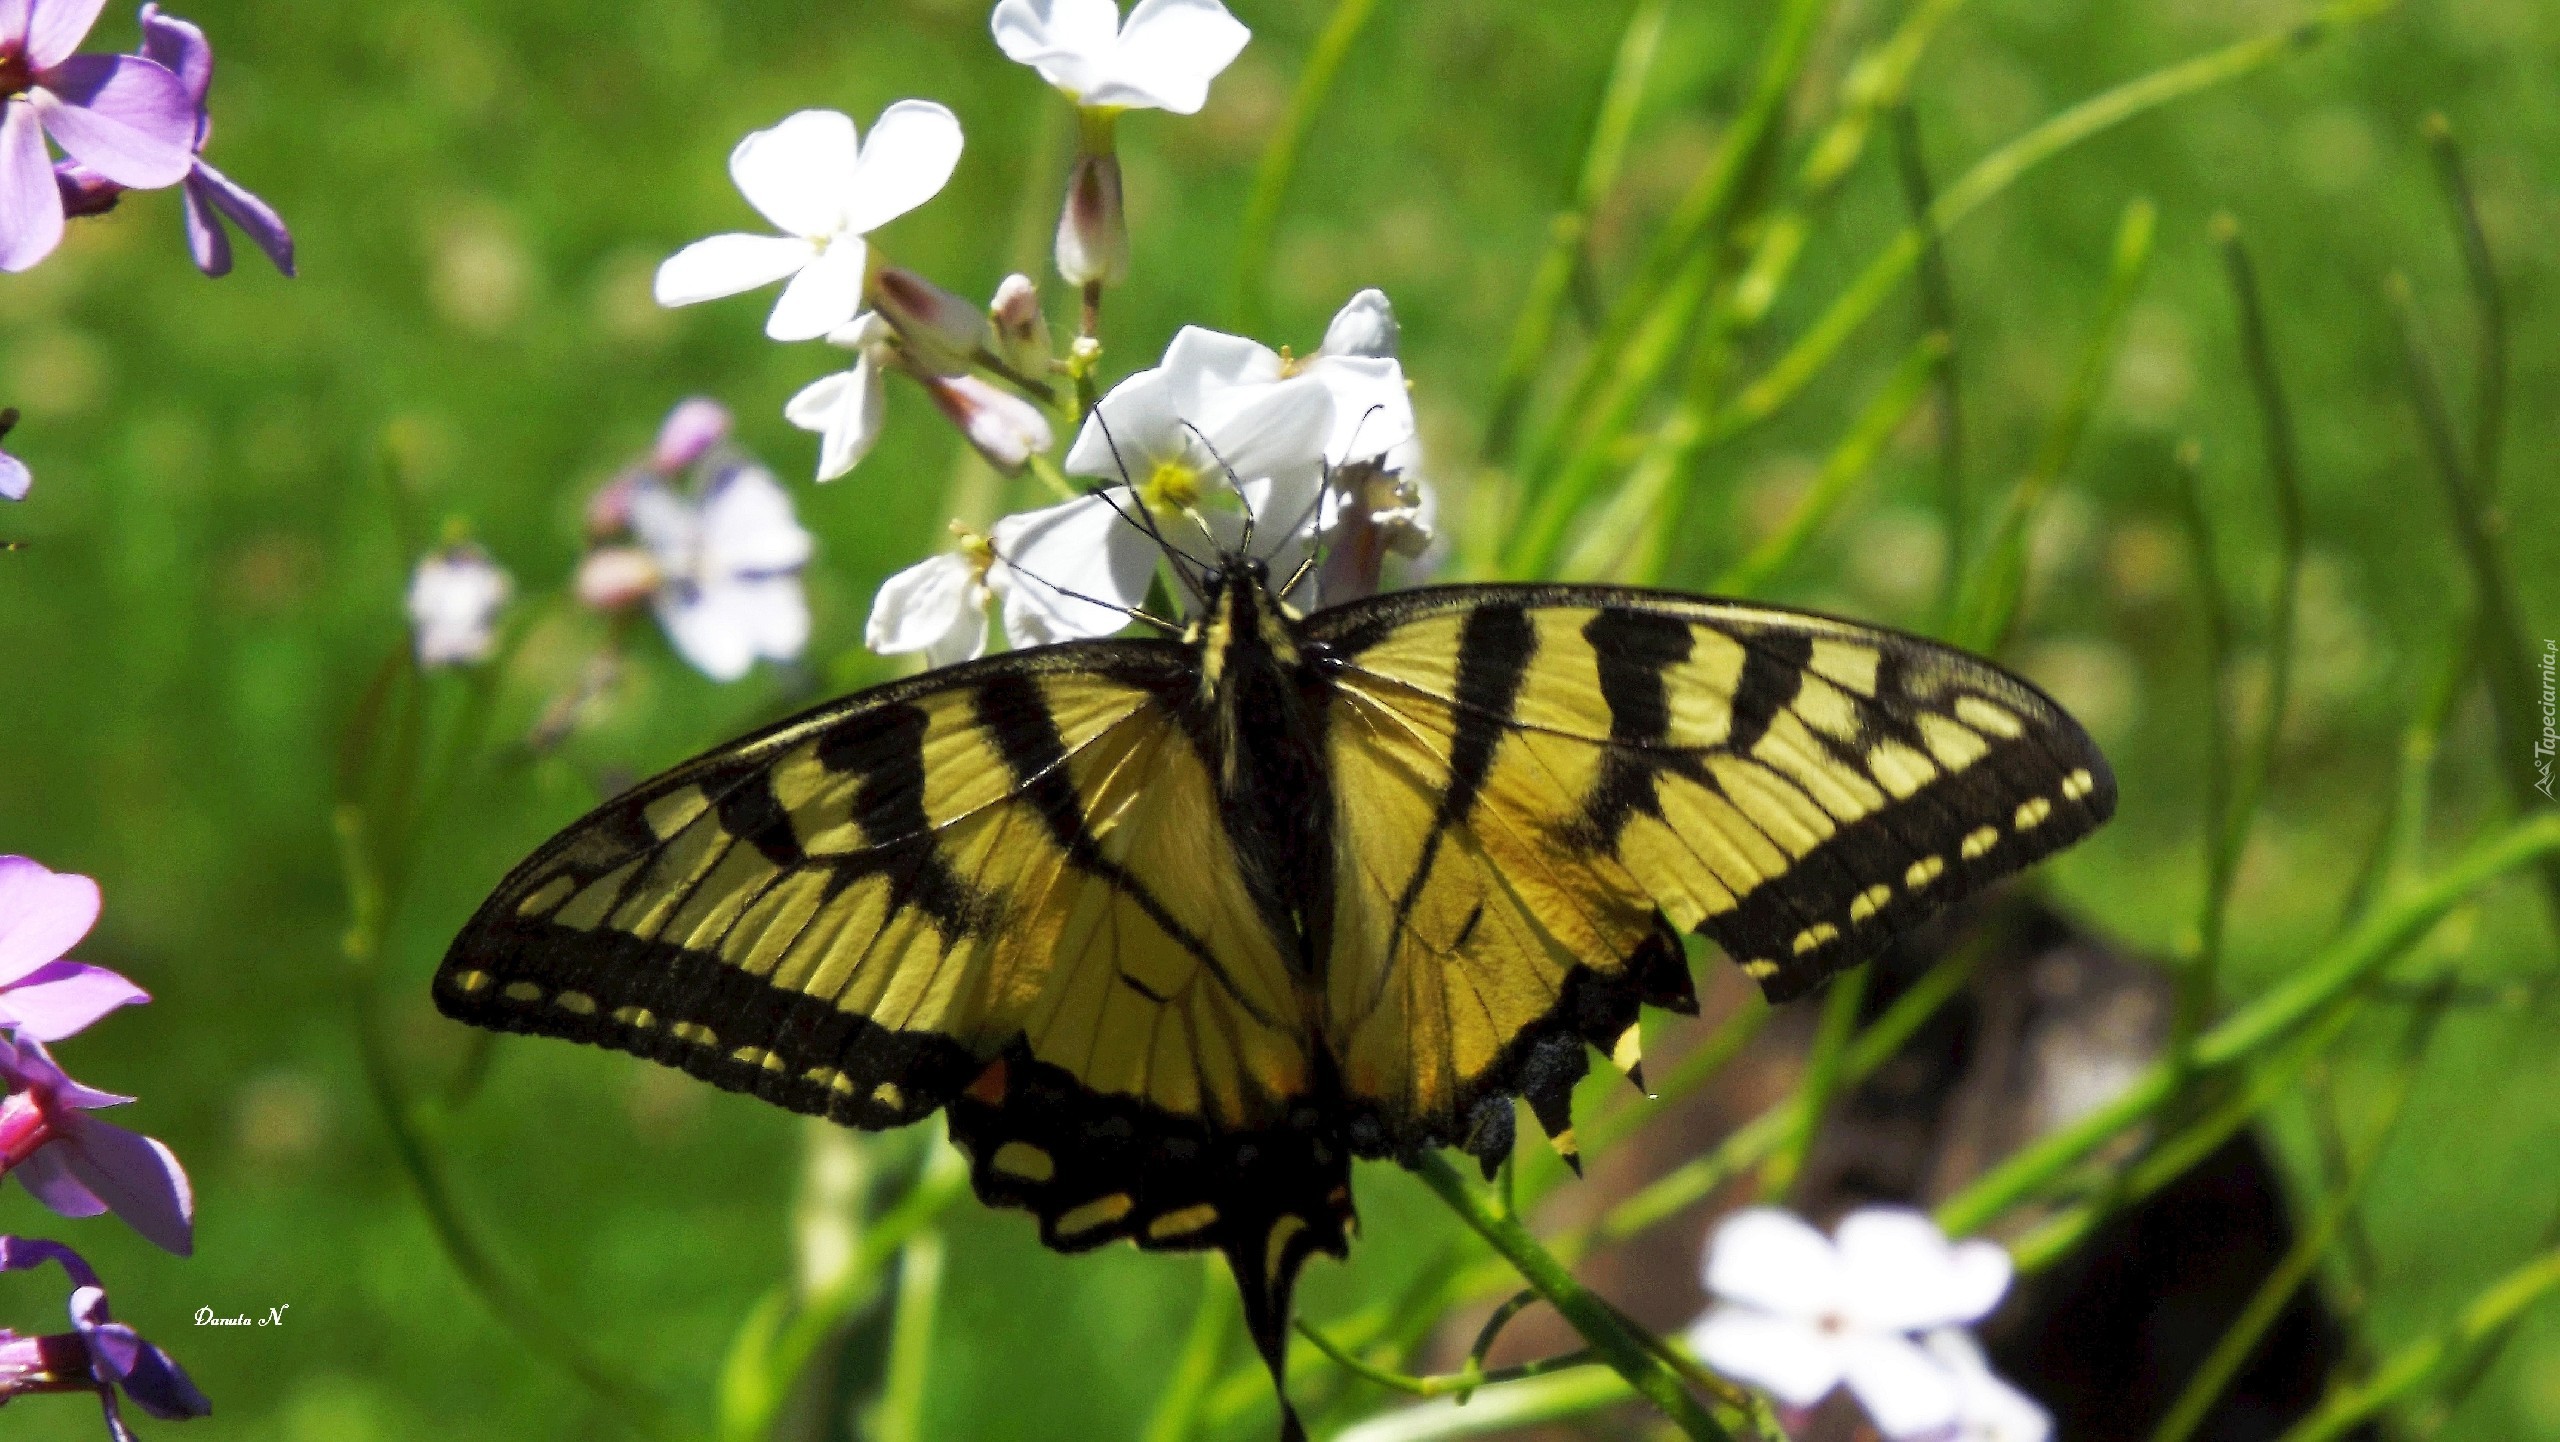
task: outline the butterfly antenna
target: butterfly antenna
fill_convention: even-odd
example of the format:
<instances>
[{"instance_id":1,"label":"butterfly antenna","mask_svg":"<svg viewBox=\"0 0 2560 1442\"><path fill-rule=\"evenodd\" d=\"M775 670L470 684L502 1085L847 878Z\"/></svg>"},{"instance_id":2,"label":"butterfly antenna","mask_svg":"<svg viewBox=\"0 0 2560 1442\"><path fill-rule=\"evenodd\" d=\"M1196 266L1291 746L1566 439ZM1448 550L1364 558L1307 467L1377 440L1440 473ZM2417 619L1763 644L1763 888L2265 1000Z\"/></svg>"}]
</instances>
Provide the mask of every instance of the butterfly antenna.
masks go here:
<instances>
[{"instance_id":1,"label":"butterfly antenna","mask_svg":"<svg viewBox=\"0 0 2560 1442\"><path fill-rule=\"evenodd\" d=\"M1205 599L1205 593L1194 572L1203 573L1208 569L1204 563L1174 545L1157 524L1142 497L1136 496L1136 487L1124 457L1101 410L1097 407L1092 414L1093 421L1104 437L1124 486L1128 487L1137 503L1134 516L1105 494L1105 500L1123 520L1147 535L1174 562L1174 570L1196 599ZM1092 494L1104 494L1104 488L1096 487ZM1184 571L1185 562L1191 567L1192 571Z\"/></svg>"},{"instance_id":2,"label":"butterfly antenna","mask_svg":"<svg viewBox=\"0 0 2560 1442\"><path fill-rule=\"evenodd\" d=\"M1011 558L997 551L990 541L990 552L996 562L1010 567L1025 577L1059 595L1120 614L1155 627L1169 635L1179 637L1183 632L1183 627L1140 608L1121 604L1060 585L1027 569Z\"/></svg>"},{"instance_id":3,"label":"butterfly antenna","mask_svg":"<svg viewBox=\"0 0 2560 1442\"><path fill-rule=\"evenodd\" d=\"M1242 538L1239 544L1239 554L1250 555L1256 520L1254 509L1244 490L1240 476L1219 450L1199 428L1186 420L1181 423L1215 459L1237 497L1244 514Z\"/></svg>"}]
</instances>

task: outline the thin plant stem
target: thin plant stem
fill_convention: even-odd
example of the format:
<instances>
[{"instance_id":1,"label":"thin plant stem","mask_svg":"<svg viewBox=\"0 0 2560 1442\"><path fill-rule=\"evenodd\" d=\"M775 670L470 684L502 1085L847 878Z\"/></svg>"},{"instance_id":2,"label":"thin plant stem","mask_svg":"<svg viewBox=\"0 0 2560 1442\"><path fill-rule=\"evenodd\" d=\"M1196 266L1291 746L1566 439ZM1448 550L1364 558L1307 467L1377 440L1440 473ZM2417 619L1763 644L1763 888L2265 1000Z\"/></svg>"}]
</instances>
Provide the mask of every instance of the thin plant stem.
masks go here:
<instances>
[{"instance_id":1,"label":"thin plant stem","mask_svg":"<svg viewBox=\"0 0 2560 1442\"><path fill-rule=\"evenodd\" d=\"M2313 1413L2282 1435L2278 1442L2335 1442L2386 1409L2421 1393L2425 1386L2458 1369L2466 1357L2503 1336L2527 1310L2560 1289L2560 1249L2550 1250L2511 1272L2474 1297L2446 1329L2408 1345L2386 1358L2367 1381L2335 1390Z\"/></svg>"},{"instance_id":2,"label":"thin plant stem","mask_svg":"<svg viewBox=\"0 0 2560 1442\"><path fill-rule=\"evenodd\" d=\"M1256 332L1262 324L1270 257L1287 194L1307 138L1318 116L1323 113L1350 53L1376 11L1378 0L1338 0L1312 48L1286 112L1266 143L1258 163L1240 229L1228 310L1244 334Z\"/></svg>"},{"instance_id":3,"label":"thin plant stem","mask_svg":"<svg viewBox=\"0 0 2560 1442\"><path fill-rule=\"evenodd\" d=\"M1987 653L1997 652L2013 630L2024 602L2033 526L2045 503L2075 459L2113 370L2131 306L2147 274L2156 229L2156 210L2148 200L2137 200L2126 206L2117 227L2110 270L2093 330L2083 347L2068 388L2024 476L2013 489L1966 588L1956 639L1968 648Z\"/></svg>"},{"instance_id":4,"label":"thin plant stem","mask_svg":"<svg viewBox=\"0 0 2560 1442\"><path fill-rule=\"evenodd\" d=\"M1227 1295L1225 1264L1215 1253L1203 1257L1201 1291L1192 1322L1173 1374L1142 1434L1143 1442L1187 1442L1197 1428L1205 1394L1216 1379L1218 1362L1226 1347L1233 1307Z\"/></svg>"},{"instance_id":5,"label":"thin plant stem","mask_svg":"<svg viewBox=\"0 0 2560 1442\"><path fill-rule=\"evenodd\" d=\"M2121 1210L2155 1195L2218 1151L2236 1133L2300 1086L2301 1076L2313 1060L2325 1056L2347 1032L2359 1009L2338 1005L2293 1038L2260 1055L2248 1066L2246 1082L2229 1096L2191 1118L2128 1167L2108 1168L2094 1198L2066 1207L2033 1227L2009 1245L2013 1261L2020 1273L2031 1274L2063 1260Z\"/></svg>"},{"instance_id":6,"label":"thin plant stem","mask_svg":"<svg viewBox=\"0 0 2560 1442\"><path fill-rule=\"evenodd\" d=\"M2341 925L2362 912L2393 879L2415 869L2421 860L2434 771L2443 730L2472 678L2477 630L2466 620L2457 630L2425 693L2403 729L2397 753L2397 782L2391 800L2341 905Z\"/></svg>"},{"instance_id":7,"label":"thin plant stem","mask_svg":"<svg viewBox=\"0 0 2560 1442\"><path fill-rule=\"evenodd\" d=\"M414 1105L401 1078L381 1013L379 979L382 948L393 913L361 807L341 803L335 817L342 873L353 913L341 947L349 968L349 993L360 1062L371 1097L432 1232L458 1278L491 1315L528 1350L582 1385L624 1428L659 1442L675 1442L690 1435L667 1417L664 1404L593 1355L578 1335L551 1318L506 1272L465 1215L442 1164L417 1124Z\"/></svg>"},{"instance_id":8,"label":"thin plant stem","mask_svg":"<svg viewBox=\"0 0 2560 1442\"><path fill-rule=\"evenodd\" d=\"M1766 1196L1789 1197L1800 1183L1825 1115L1841 1090L1847 1049L1854 1034L1872 972L1865 966L1833 980L1828 990L1808 1062L1792 1134L1762 1168L1760 1191Z\"/></svg>"},{"instance_id":9,"label":"thin plant stem","mask_svg":"<svg viewBox=\"0 0 2560 1442\"><path fill-rule=\"evenodd\" d=\"M2434 998L2412 1018L2393 1081L2365 1142L2352 1161L2341 1186L2324 1199L2315 1218L2297 1237L2192 1375L2151 1436L2151 1442L2188 1442L2294 1297L2347 1232L2412 1093L2427 1050L2443 1014L2444 992L2440 986Z\"/></svg>"},{"instance_id":10,"label":"thin plant stem","mask_svg":"<svg viewBox=\"0 0 2560 1442\"><path fill-rule=\"evenodd\" d=\"M2191 953L2179 975L2167 1053L2181 1091L2194 1075L2194 1046L2215 1006L2230 891L2236 873L2231 722L2228 697L2233 641L2227 589L2220 570L2214 530L2203 494L2200 451L2192 442L2181 446L2176 457L2182 515L2189 532L2204 623L2208 717L2202 733L2204 887Z\"/></svg>"},{"instance_id":11,"label":"thin plant stem","mask_svg":"<svg viewBox=\"0 0 2560 1442\"><path fill-rule=\"evenodd\" d=\"M1935 197L1916 112L1906 101L1892 110L1897 168L1906 209L1922 240L1918 271L1920 310L1925 336L1940 337L1941 347L1935 372L1938 401L1936 416L1939 503L1947 541L1939 606L1942 625L1952 620L1965 559L1968 524L1963 465L1961 382L1956 345L1956 310L1953 284L1940 234L1933 220Z\"/></svg>"},{"instance_id":12,"label":"thin plant stem","mask_svg":"<svg viewBox=\"0 0 2560 1442\"><path fill-rule=\"evenodd\" d=\"M1499 1214L1438 1152L1425 1152L1413 1166L1425 1185L1513 1266L1635 1392L1658 1408L1690 1438L1724 1442L1732 1436L1689 1392L1682 1378L1656 1356L1639 1333L1631 1330L1616 1311L1586 1289L1515 1218Z\"/></svg>"},{"instance_id":13,"label":"thin plant stem","mask_svg":"<svg viewBox=\"0 0 2560 1442\"><path fill-rule=\"evenodd\" d=\"M926 1227L907 1238L898 1252L898 1282L882 1396L873 1419L872 1436L879 1442L922 1442L928 1435L925 1420L933 1334L944 1272L945 1242L940 1230Z\"/></svg>"},{"instance_id":14,"label":"thin plant stem","mask_svg":"<svg viewBox=\"0 0 2560 1442\"><path fill-rule=\"evenodd\" d=\"M2560 812L2526 819L2477 843L2430 878L2370 914L2345 935L2324 946L2286 980L2199 1037L2194 1062L2202 1069L2225 1068L2300 1030L2389 964L2474 893L2507 873L2560 852ZM1974 1232L2018 1203L2041 1193L2052 1181L2108 1140L2154 1115L2175 1092L2174 1072L2166 1062L2156 1064L2115 1099L2009 1158L1937 1209L1940 1225L1953 1236Z\"/></svg>"},{"instance_id":15,"label":"thin plant stem","mask_svg":"<svg viewBox=\"0 0 2560 1442\"><path fill-rule=\"evenodd\" d=\"M1805 495L1781 527L1720 576L1712 588L1721 595L1757 596L1837 511L1857 485L1871 473L1887 445L1920 402L1943 367L1946 351L1942 333L1931 333L1920 340L1864 408L1828 456Z\"/></svg>"},{"instance_id":16,"label":"thin plant stem","mask_svg":"<svg viewBox=\"0 0 2560 1442\"><path fill-rule=\"evenodd\" d=\"M2517 1314L2468 1346L2465 1356L2453 1366L2451 1378L2429 1400L2429 1412L2435 1415L2431 1424L2423 1422L2414 1429L2420 1438L2432 1437L2442 1430L2472 1393L2494 1369L2517 1331L2523 1316ZM2540 1244L2541 1249L2560 1247L2560 1212L2556 1212L2545 1228Z\"/></svg>"},{"instance_id":17,"label":"thin plant stem","mask_svg":"<svg viewBox=\"0 0 2560 1442\"><path fill-rule=\"evenodd\" d=\"M1544 575L1576 514L1607 471L1607 454L1690 334L1692 318L1713 288L1736 214L1773 152L1814 31L1832 0L1786 0L1764 55L1753 96L1724 139L1716 158L1658 232L1633 285L1592 349L1593 360L1518 468L1531 500L1517 540L1505 560L1508 575Z\"/></svg>"},{"instance_id":18,"label":"thin plant stem","mask_svg":"<svg viewBox=\"0 0 2560 1442\"><path fill-rule=\"evenodd\" d=\"M1423 1376L1401 1373L1367 1363L1325 1336L1320 1330L1301 1320L1297 1328L1318 1350L1346 1371L1373 1384L1411 1396L1427 1398L1448 1395L1464 1397L1482 1387L1516 1381L1599 1363L1597 1355L1589 1347L1559 1356L1489 1371L1472 1363L1459 1373Z\"/></svg>"},{"instance_id":19,"label":"thin plant stem","mask_svg":"<svg viewBox=\"0 0 2560 1442\"><path fill-rule=\"evenodd\" d=\"M2497 731L2507 763L2497 767L2519 812L2551 809L2547 800L2539 798L2526 763L2533 754L2538 727L2535 711L2538 694L2526 654L2522 613L2511 574L2490 532L2489 514L2464 458L2425 339L2413 296L2405 278L2394 274L2384 286L2398 327L2411 398L2425 446L2445 497L2457 541L2471 573L2479 634L2479 660L2488 684ZM2553 926L2560 929L2560 859L2543 865L2542 877Z\"/></svg>"},{"instance_id":20,"label":"thin plant stem","mask_svg":"<svg viewBox=\"0 0 2560 1442\"><path fill-rule=\"evenodd\" d=\"M2143 75L2078 103L1991 152L1937 196L1931 212L1932 229L1941 235L2044 163L2098 134L2187 96L2246 77L2333 34L2395 8L2398 0L2335 0L2310 18ZM1906 226L1777 361L1740 392L1726 422L1735 429L1753 424L1780 409L1819 373L1921 260L1926 242L1923 230Z\"/></svg>"},{"instance_id":21,"label":"thin plant stem","mask_svg":"<svg viewBox=\"0 0 2560 1442\"><path fill-rule=\"evenodd\" d=\"M1483 453L1499 458L1512 446L1532 385L1547 359L1560 316L1575 290L1578 277L1588 276L1586 244L1593 215L1617 183L1669 13L1669 0L1638 0L1630 12L1604 85L1570 198L1549 222L1548 242L1532 277L1493 388Z\"/></svg>"},{"instance_id":22,"label":"thin plant stem","mask_svg":"<svg viewBox=\"0 0 2560 1442\"><path fill-rule=\"evenodd\" d=\"M2503 287L2458 142L2446 117L2435 113L2421 126L2459 239L2466 278L2472 293L2478 335L2473 382L2471 474L2476 496L2482 505L2495 505L2500 489L2500 468L2508 377L2511 364Z\"/></svg>"},{"instance_id":23,"label":"thin plant stem","mask_svg":"<svg viewBox=\"0 0 2560 1442\"><path fill-rule=\"evenodd\" d=\"M1406 1408L1374 1417L1336 1434L1332 1442L1440 1442L1449 1439L1513 1432L1539 1423L1569 1419L1631 1400L1634 1395L1623 1377L1603 1367L1579 1367L1519 1382L1478 1394L1464 1406L1435 1405Z\"/></svg>"}]
</instances>

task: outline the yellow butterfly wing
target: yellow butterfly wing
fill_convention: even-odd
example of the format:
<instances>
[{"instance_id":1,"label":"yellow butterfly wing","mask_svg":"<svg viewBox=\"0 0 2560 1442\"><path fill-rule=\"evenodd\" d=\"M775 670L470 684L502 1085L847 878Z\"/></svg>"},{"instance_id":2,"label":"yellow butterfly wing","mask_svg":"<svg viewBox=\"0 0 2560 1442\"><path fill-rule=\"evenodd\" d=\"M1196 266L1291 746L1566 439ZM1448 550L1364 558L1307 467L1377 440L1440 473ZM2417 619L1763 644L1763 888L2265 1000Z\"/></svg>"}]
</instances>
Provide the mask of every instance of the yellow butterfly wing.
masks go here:
<instances>
[{"instance_id":1,"label":"yellow butterfly wing","mask_svg":"<svg viewBox=\"0 0 2560 1442\"><path fill-rule=\"evenodd\" d=\"M1585 1041L1630 1062L1639 1004L1695 1007L1674 926L1712 938L1778 1001L1799 995L1939 908L2089 833L2113 811L2114 780L2080 726L2033 687L1984 661L1931 642L1815 615L1621 588L1484 586L1406 592L1317 613L1306 626L1333 666L1326 746L1338 811L1337 895L1322 1020L1364 1153L1454 1142L1491 1162L1509 1147L1514 1094L1570 1149L1568 1091L1585 1070Z\"/></svg>"},{"instance_id":2,"label":"yellow butterfly wing","mask_svg":"<svg viewBox=\"0 0 2560 1442\"><path fill-rule=\"evenodd\" d=\"M460 1021L605 1045L677 1066L717 1085L860 1128L902 1126L947 1105L985 1200L1034 1209L1050 1245L1073 1251L1123 1237L1154 1247L1228 1246L1242 1231L1257 1252L1281 1212L1303 1217L1311 1243L1340 1249L1346 1162L1314 1163L1294 1118L1316 1078L1302 993L1242 885L1208 777L1177 716L1198 675L1183 647L1126 641L997 657L876 689L788 722L659 776L567 829L509 877L456 940L433 985L439 1008Z\"/></svg>"}]
</instances>

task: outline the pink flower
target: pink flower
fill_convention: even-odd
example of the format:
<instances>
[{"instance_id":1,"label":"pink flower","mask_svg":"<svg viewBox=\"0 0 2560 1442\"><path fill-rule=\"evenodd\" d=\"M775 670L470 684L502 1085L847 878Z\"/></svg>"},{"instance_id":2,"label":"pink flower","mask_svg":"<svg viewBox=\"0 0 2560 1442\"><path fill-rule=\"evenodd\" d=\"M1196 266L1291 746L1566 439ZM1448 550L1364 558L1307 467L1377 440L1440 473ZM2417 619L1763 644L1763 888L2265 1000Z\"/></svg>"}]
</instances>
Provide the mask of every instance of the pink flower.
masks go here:
<instances>
[{"instance_id":1,"label":"pink flower","mask_svg":"<svg viewBox=\"0 0 2560 1442\"><path fill-rule=\"evenodd\" d=\"M100 892L95 882L85 876L58 874L22 856L0 856L0 1025L47 1043L71 1036L118 1007L148 1001L149 996L115 971L63 959L65 953L90 931L100 911Z\"/></svg>"},{"instance_id":2,"label":"pink flower","mask_svg":"<svg viewBox=\"0 0 2560 1442\"><path fill-rule=\"evenodd\" d=\"M146 190L178 184L195 170L199 112L183 82L165 66L138 55L75 55L102 7L102 0L11 0L0 4L0 148L0 271L19 272L38 264L60 243L67 213L45 138L49 137L88 171L119 186Z\"/></svg>"},{"instance_id":3,"label":"pink flower","mask_svg":"<svg viewBox=\"0 0 2560 1442\"><path fill-rule=\"evenodd\" d=\"M100 1278L84 1259L67 1246L49 1241L0 1235L0 1272L32 1269L52 1261L62 1266L74 1284L68 1307L74 1331L31 1338L0 1329L0 1403L20 1394L92 1390L100 1399L111 1439L132 1442L133 1435L121 1419L117 1398L119 1391L149 1414L166 1421L208 1416L211 1406L180 1365L161 1348L141 1337L130 1325L113 1320Z\"/></svg>"},{"instance_id":4,"label":"pink flower","mask_svg":"<svg viewBox=\"0 0 2560 1442\"><path fill-rule=\"evenodd\" d=\"M192 1193L186 1174L170 1150L161 1142L87 1115L92 1111L129 1102L133 1099L84 1087L63 1073L40 1042L19 1036L0 1038L0 1078L10 1093L0 1104L0 1175L15 1174L37 1200L60 1215L78 1218L113 1211L150 1241L180 1256L192 1251Z\"/></svg>"}]
</instances>

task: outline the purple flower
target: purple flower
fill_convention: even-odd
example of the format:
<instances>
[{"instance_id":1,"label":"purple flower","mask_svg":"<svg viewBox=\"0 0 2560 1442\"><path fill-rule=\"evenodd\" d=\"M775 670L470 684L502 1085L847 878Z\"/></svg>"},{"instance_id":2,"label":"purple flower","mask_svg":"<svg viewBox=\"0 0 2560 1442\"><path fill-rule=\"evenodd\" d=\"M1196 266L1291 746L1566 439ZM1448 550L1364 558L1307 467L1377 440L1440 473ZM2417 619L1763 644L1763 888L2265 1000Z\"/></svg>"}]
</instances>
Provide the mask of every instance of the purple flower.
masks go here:
<instances>
[{"instance_id":1,"label":"purple flower","mask_svg":"<svg viewBox=\"0 0 2560 1442\"><path fill-rule=\"evenodd\" d=\"M192 168L184 180L186 226L192 255L200 271L215 278L229 273L232 265L231 244L223 220L236 224L286 277L295 275L294 244L288 227L273 208L202 160L201 153L211 134L211 116L205 105L213 74L213 52L202 31L190 22L160 13L157 4L146 3L141 9L142 55L175 73L193 110Z\"/></svg>"},{"instance_id":2,"label":"purple flower","mask_svg":"<svg viewBox=\"0 0 2560 1442\"><path fill-rule=\"evenodd\" d=\"M113 1320L99 1276L74 1250L56 1242L0 1235L0 1271L28 1270L52 1261L61 1265L74 1283L68 1309L73 1332L26 1338L0 1329L0 1403L17 1394L91 1390L100 1397L110 1437L119 1442L132 1442L133 1435L120 1417L118 1391L155 1418L175 1421L210 1415L210 1404L179 1364L162 1349L141 1337L131 1326Z\"/></svg>"},{"instance_id":3,"label":"purple flower","mask_svg":"<svg viewBox=\"0 0 2560 1442\"><path fill-rule=\"evenodd\" d=\"M101 907L97 883L84 876L56 873L22 856L0 856L0 1024L41 1041L53 1041L75 1034L117 1007L148 1001L150 997L117 972L63 959L65 953L92 929Z\"/></svg>"},{"instance_id":4,"label":"purple flower","mask_svg":"<svg viewBox=\"0 0 2560 1442\"><path fill-rule=\"evenodd\" d=\"M153 1243L181 1256L192 1251L192 1192L185 1172L168 1148L156 1140L86 1115L133 1099L84 1087L65 1075L40 1043L25 1036L0 1037L0 1076L10 1093L0 1104L0 1175L15 1174L40 1203L66 1217L88 1217L112 1210Z\"/></svg>"},{"instance_id":5,"label":"purple flower","mask_svg":"<svg viewBox=\"0 0 2560 1442\"><path fill-rule=\"evenodd\" d=\"M0 451L0 497L12 501L23 500L32 488L32 474L24 462ZM0 408L0 441L4 439L16 427L21 414L16 407Z\"/></svg>"},{"instance_id":6,"label":"purple flower","mask_svg":"<svg viewBox=\"0 0 2560 1442\"><path fill-rule=\"evenodd\" d=\"M183 180L195 164L192 144L200 119L184 84L166 67L142 56L73 54L94 23L104 0L0 0L0 198L0 271L21 272L42 261L60 242L67 214L46 142L47 135L77 162L108 182L134 189L167 187Z\"/></svg>"}]
</instances>

